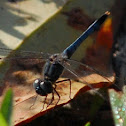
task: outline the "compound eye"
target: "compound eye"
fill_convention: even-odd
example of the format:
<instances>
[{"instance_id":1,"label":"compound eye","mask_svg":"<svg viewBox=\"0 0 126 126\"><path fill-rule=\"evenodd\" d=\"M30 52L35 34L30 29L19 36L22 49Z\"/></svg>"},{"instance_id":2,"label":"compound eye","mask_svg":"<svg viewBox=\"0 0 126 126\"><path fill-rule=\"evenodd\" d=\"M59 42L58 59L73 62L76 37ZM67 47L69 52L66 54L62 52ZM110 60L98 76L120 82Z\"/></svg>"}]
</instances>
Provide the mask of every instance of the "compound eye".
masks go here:
<instances>
[{"instance_id":1,"label":"compound eye","mask_svg":"<svg viewBox=\"0 0 126 126\"><path fill-rule=\"evenodd\" d=\"M35 89L40 86L41 80L40 79L36 79L33 84L33 88Z\"/></svg>"},{"instance_id":2,"label":"compound eye","mask_svg":"<svg viewBox=\"0 0 126 126\"><path fill-rule=\"evenodd\" d=\"M52 93L53 89L52 84L50 81L43 81L45 82L41 81L40 85L41 89L42 89L46 92L48 93Z\"/></svg>"}]
</instances>

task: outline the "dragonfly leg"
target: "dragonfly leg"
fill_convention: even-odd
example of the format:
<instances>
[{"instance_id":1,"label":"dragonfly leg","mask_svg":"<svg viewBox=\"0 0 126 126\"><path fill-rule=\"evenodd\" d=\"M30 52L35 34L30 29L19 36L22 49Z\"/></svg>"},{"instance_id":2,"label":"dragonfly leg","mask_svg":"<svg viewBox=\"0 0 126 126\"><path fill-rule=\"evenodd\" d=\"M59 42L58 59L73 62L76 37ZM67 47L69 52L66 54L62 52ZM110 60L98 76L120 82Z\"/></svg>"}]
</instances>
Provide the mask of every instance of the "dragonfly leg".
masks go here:
<instances>
[{"instance_id":1,"label":"dragonfly leg","mask_svg":"<svg viewBox=\"0 0 126 126\"><path fill-rule=\"evenodd\" d=\"M33 103L29 108L30 109L32 109L33 105L34 107L38 94L37 96L36 94L35 99Z\"/></svg>"},{"instance_id":2,"label":"dragonfly leg","mask_svg":"<svg viewBox=\"0 0 126 126\"><path fill-rule=\"evenodd\" d=\"M49 106L54 100L54 90L52 93L52 97L46 108L46 110Z\"/></svg>"},{"instance_id":3,"label":"dragonfly leg","mask_svg":"<svg viewBox=\"0 0 126 126\"><path fill-rule=\"evenodd\" d=\"M58 103L60 99L60 95L59 94L56 90L56 88L54 88L54 92L56 93L59 98L55 105L55 107Z\"/></svg>"},{"instance_id":4,"label":"dragonfly leg","mask_svg":"<svg viewBox=\"0 0 126 126\"><path fill-rule=\"evenodd\" d=\"M48 95L46 95L44 99L43 106L41 110L41 112L44 108L44 104L45 106L46 100Z\"/></svg>"},{"instance_id":5,"label":"dragonfly leg","mask_svg":"<svg viewBox=\"0 0 126 126\"><path fill-rule=\"evenodd\" d=\"M60 83L65 81L69 81L70 88L70 92L69 97L71 100L71 80L69 78L64 80L58 81L55 83Z\"/></svg>"}]
</instances>

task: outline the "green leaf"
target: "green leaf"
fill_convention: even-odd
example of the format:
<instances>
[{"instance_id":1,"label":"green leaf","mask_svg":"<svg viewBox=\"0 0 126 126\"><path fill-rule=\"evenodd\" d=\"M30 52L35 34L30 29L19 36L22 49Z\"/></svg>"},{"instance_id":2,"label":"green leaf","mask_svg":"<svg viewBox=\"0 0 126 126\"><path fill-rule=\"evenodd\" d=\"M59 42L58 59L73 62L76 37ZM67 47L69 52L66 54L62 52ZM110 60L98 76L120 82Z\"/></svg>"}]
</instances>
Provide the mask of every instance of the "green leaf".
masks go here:
<instances>
[{"instance_id":1,"label":"green leaf","mask_svg":"<svg viewBox=\"0 0 126 126\"><path fill-rule=\"evenodd\" d=\"M91 124L92 123L88 122L84 125L87 126L91 126Z\"/></svg>"},{"instance_id":2,"label":"green leaf","mask_svg":"<svg viewBox=\"0 0 126 126\"><path fill-rule=\"evenodd\" d=\"M6 93L3 101L1 107L1 112L3 116L8 124L9 125L11 125L11 122L12 110L13 105L12 104L13 94L11 89L9 89Z\"/></svg>"},{"instance_id":3,"label":"green leaf","mask_svg":"<svg viewBox=\"0 0 126 126\"><path fill-rule=\"evenodd\" d=\"M1 112L0 115L0 125L3 126L8 126L6 121Z\"/></svg>"},{"instance_id":4,"label":"green leaf","mask_svg":"<svg viewBox=\"0 0 126 126\"><path fill-rule=\"evenodd\" d=\"M121 92L117 92L114 90L110 90L109 93L110 97L110 101L112 109L113 117L114 117L114 121L116 126L126 126L126 89L123 90L125 90L122 94Z\"/></svg>"}]
</instances>

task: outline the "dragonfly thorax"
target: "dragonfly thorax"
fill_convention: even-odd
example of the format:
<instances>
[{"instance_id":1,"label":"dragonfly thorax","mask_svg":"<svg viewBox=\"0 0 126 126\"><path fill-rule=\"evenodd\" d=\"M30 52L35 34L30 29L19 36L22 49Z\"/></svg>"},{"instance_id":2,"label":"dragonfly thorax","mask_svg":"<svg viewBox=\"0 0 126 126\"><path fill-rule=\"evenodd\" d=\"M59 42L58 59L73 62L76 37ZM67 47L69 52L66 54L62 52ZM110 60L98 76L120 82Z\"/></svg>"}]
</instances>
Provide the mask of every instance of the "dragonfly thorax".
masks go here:
<instances>
[{"instance_id":1,"label":"dragonfly thorax","mask_svg":"<svg viewBox=\"0 0 126 126\"><path fill-rule=\"evenodd\" d=\"M48 80L44 80L36 79L33 84L34 90L35 88L36 93L42 96L45 96L49 94L50 93L52 93L53 89L52 82Z\"/></svg>"},{"instance_id":2,"label":"dragonfly thorax","mask_svg":"<svg viewBox=\"0 0 126 126\"><path fill-rule=\"evenodd\" d=\"M63 63L65 60L66 58L67 60L67 56L65 54L61 53L57 53L52 55L49 57L50 62L54 63L58 62L57 63L59 62L63 64Z\"/></svg>"},{"instance_id":3,"label":"dragonfly thorax","mask_svg":"<svg viewBox=\"0 0 126 126\"><path fill-rule=\"evenodd\" d=\"M53 55L52 55L48 61L47 59L47 63L46 61L43 71L44 79L47 80L52 81L50 82L55 83L55 81L59 78L63 71L64 67L60 64L59 59L57 59L58 54L57 56L57 54Z\"/></svg>"}]
</instances>

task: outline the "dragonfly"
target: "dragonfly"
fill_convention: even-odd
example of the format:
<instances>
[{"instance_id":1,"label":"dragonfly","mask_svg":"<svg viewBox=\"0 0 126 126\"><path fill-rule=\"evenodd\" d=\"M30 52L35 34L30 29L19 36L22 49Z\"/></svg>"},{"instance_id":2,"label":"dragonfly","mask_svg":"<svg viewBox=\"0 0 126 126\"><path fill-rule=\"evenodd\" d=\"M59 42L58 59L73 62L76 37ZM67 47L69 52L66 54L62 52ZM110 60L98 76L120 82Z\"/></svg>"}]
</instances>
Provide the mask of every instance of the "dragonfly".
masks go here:
<instances>
[{"instance_id":1,"label":"dragonfly","mask_svg":"<svg viewBox=\"0 0 126 126\"><path fill-rule=\"evenodd\" d=\"M76 39L72 44L65 49L64 50L63 52L54 54L46 54L42 52L40 54L40 58L42 58L46 60L46 62L43 68L43 79L36 79L33 83L33 88L34 88L36 93L41 96L45 96L44 104L45 104L48 94L51 94L52 92L52 98L50 102L48 103L47 107L53 102L54 98L54 93L56 93L58 97L58 101L56 102L56 106L57 105L60 99L60 96L56 89L56 84L59 83L66 81L68 81L70 85L70 96L69 96L71 99L71 81L69 78L61 81L57 81L65 69L75 76L77 78L79 78L79 76L75 71L70 68L72 64L81 64L81 63L76 62L78 61L73 61L70 59L71 57L86 38L94 32L98 30L110 14L110 12L106 11L101 17L88 27L86 31L83 32L81 36ZM89 65L82 64L85 67L90 70L93 71L97 72L96 70L88 66ZM26 54L26 55L30 53L29 51L23 52L22 50L21 54ZM84 83L86 83L90 88L94 88L92 86L85 81ZM20 59L20 57L13 57L17 59ZM24 57L24 60L28 58L26 57ZM35 53L33 52L33 54L37 54ZM12 59L14 58L10 58L10 59L14 60ZM32 58L32 55L31 56Z\"/></svg>"}]
</instances>

